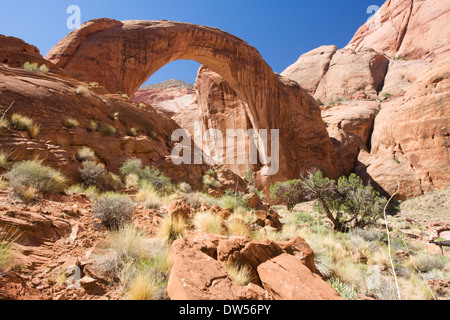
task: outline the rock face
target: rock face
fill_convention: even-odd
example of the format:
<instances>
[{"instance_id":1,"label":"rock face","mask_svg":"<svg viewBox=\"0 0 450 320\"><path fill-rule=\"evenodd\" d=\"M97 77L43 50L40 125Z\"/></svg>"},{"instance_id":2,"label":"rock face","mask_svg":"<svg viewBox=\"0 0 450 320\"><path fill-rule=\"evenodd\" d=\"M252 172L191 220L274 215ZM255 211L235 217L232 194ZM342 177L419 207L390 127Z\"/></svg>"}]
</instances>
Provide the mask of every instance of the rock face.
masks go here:
<instances>
[{"instance_id":1,"label":"rock face","mask_svg":"<svg viewBox=\"0 0 450 320\"><path fill-rule=\"evenodd\" d=\"M260 176L260 180L263 185L271 185L274 181L295 178L301 173L313 167L318 167L329 176L337 177L340 173L334 162L335 152L320 116L320 111L312 98L294 82L275 74L263 59L256 49L236 37L217 29L190 24L164 21L118 21L106 19L89 21L79 29L71 33L49 52L47 58L58 66L78 79L85 81L97 81L111 92L124 92L131 96L147 78L167 63L177 59L187 59L196 60L215 72L221 75L245 105L246 114L253 129L280 130L280 140L279 170L277 174ZM269 173L267 165L259 173ZM271 154L270 142L266 153ZM99 57L103 57L100 64Z\"/></svg>"},{"instance_id":2,"label":"rock face","mask_svg":"<svg viewBox=\"0 0 450 320\"><path fill-rule=\"evenodd\" d=\"M403 199L420 195L433 189L449 186L448 126L449 118L447 110L449 90L447 85L450 42L450 4L439 1L390 0L385 2L377 14L358 30L351 42L344 49L334 50L333 46L323 46L301 56L299 60L285 71L284 75L304 86L317 99L330 106L322 107L322 116L327 124L329 134L337 153L342 173L356 172L385 195L391 195L397 191L397 181L401 184L397 198ZM336 105L337 98L345 101Z\"/></svg>"},{"instance_id":3,"label":"rock face","mask_svg":"<svg viewBox=\"0 0 450 320\"><path fill-rule=\"evenodd\" d=\"M350 49L344 49L336 51L332 58L329 67L314 93L314 97L321 100L324 104L341 99L348 100L373 99L378 96L378 92L382 89L384 80L387 70L389 61L387 58L371 49L365 49L357 52Z\"/></svg>"},{"instance_id":4,"label":"rock face","mask_svg":"<svg viewBox=\"0 0 450 320\"><path fill-rule=\"evenodd\" d=\"M412 84L416 82L418 76L423 72L432 67L432 64L429 62L421 60L391 60L389 65L389 69L384 80L384 84L382 92L380 94L383 98L383 95L388 94L393 97L397 97L402 96L411 88Z\"/></svg>"},{"instance_id":5,"label":"rock face","mask_svg":"<svg viewBox=\"0 0 450 320\"><path fill-rule=\"evenodd\" d=\"M376 101L349 101L333 106L322 107L322 118L327 125L327 129L334 146L337 152L341 168L344 174L350 174L355 166L355 162L361 150L367 150L373 127L374 119L380 109L380 103Z\"/></svg>"},{"instance_id":6,"label":"rock face","mask_svg":"<svg viewBox=\"0 0 450 320\"><path fill-rule=\"evenodd\" d=\"M182 239L175 241L172 245L170 253L171 269L167 291L171 300L261 300L274 299L287 300L300 298L305 299L326 299L330 300L341 299L337 292L316 272L314 264L314 255L310 247L302 238L298 237L288 242L278 243L268 240L254 241L242 236L227 237L216 235L206 234L196 236L190 239ZM246 286L240 286L225 270L225 265L232 265L249 270L253 280ZM288 271L281 269L286 267ZM278 269L272 266L277 265Z\"/></svg>"},{"instance_id":7,"label":"rock face","mask_svg":"<svg viewBox=\"0 0 450 320\"><path fill-rule=\"evenodd\" d=\"M298 61L283 71L282 75L300 84L305 90L323 103L327 104L331 101L335 101L339 99L347 100L370 99L377 98L379 90L383 87L383 83L388 67L389 61L385 56L370 49L364 49L357 51L348 48L339 50L334 46L322 46L307 53L301 56Z\"/></svg>"},{"instance_id":8,"label":"rock face","mask_svg":"<svg viewBox=\"0 0 450 320\"><path fill-rule=\"evenodd\" d=\"M446 60L436 64L428 70L417 76L418 80L406 93L403 97L382 104L381 110L375 119L374 130L371 141L371 150L370 155L366 154L360 155L359 161L364 165L357 168L357 172L362 175L366 174L389 194L393 194L397 189L397 180L400 184L400 192L398 197L403 199L448 186L448 174L450 166L449 140L450 124L450 111L448 107L450 103L450 61Z\"/></svg>"},{"instance_id":9,"label":"rock face","mask_svg":"<svg viewBox=\"0 0 450 320\"><path fill-rule=\"evenodd\" d=\"M5 111L14 101L12 109L4 116L8 121L14 112L32 118L35 124L40 126L40 134L35 138L29 138L26 132L18 131L11 128L0 128L0 143L2 151L8 153L15 161L27 160L37 157L44 159L46 164L56 168L61 168L71 182L80 182L79 170L81 165L76 158L77 151L85 146L93 149L98 159L111 171L116 173L125 161L133 157L138 157L147 165L158 167L174 181L185 181L197 188L202 188L201 178L208 169L206 165L190 165L188 171L185 165L177 166L172 162L170 156L174 143L170 142L170 137L173 131L180 128L175 122L147 105L143 107L119 95L108 94L105 89L77 81L56 66L47 73L32 73L23 69L0 64L0 104ZM46 62L43 58L28 45L16 39L15 43L22 44L16 49L23 54L13 55L15 65L21 66L26 62ZM117 130L113 135L104 135L90 128L90 121L96 122L98 126L111 125ZM4 50L12 40L8 38L0 38L1 60L10 59L9 53ZM78 127L66 128L62 122L69 117L78 121ZM131 127L137 130L136 136L130 136L126 133ZM80 87L84 87L84 92L77 92Z\"/></svg>"},{"instance_id":10,"label":"rock face","mask_svg":"<svg viewBox=\"0 0 450 320\"><path fill-rule=\"evenodd\" d=\"M363 48L372 48L378 51L386 53L392 58L401 57L412 59L418 59L430 61L439 60L441 56L448 55L450 48L448 41L450 37L450 4L448 1L432 0L423 1L411 0L391 0L386 2L374 16L374 17L360 28L354 36L347 47L358 51Z\"/></svg>"},{"instance_id":11,"label":"rock face","mask_svg":"<svg viewBox=\"0 0 450 320\"><path fill-rule=\"evenodd\" d=\"M170 80L159 84L146 86L139 88L133 96L132 99L137 102L142 102L152 106L157 110L162 112L171 117L179 113L184 109L194 103L196 99L195 91L193 86L177 80Z\"/></svg>"},{"instance_id":12,"label":"rock face","mask_svg":"<svg viewBox=\"0 0 450 320\"><path fill-rule=\"evenodd\" d=\"M297 61L281 73L281 75L286 77L299 83L302 88L306 90L309 94L314 95L320 82L329 68L332 57L333 57L338 49L333 45L328 46L322 46L302 55Z\"/></svg>"}]
</instances>

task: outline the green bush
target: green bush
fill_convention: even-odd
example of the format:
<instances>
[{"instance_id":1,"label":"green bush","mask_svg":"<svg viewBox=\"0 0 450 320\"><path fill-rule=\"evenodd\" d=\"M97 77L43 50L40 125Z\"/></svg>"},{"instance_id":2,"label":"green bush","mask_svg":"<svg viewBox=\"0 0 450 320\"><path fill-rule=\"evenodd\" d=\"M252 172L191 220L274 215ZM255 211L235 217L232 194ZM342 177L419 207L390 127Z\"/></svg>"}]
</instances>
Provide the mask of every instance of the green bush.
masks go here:
<instances>
[{"instance_id":1,"label":"green bush","mask_svg":"<svg viewBox=\"0 0 450 320\"><path fill-rule=\"evenodd\" d=\"M126 161L120 169L122 176L125 177L131 174L138 176L141 183L143 185L150 183L158 193L165 194L171 191L173 188L170 178L167 177L157 169L152 169L148 166L144 168L141 159L133 158Z\"/></svg>"},{"instance_id":2,"label":"green bush","mask_svg":"<svg viewBox=\"0 0 450 320\"><path fill-rule=\"evenodd\" d=\"M66 179L61 172L50 167L43 165L43 160L38 160L36 159L15 163L12 168L5 176L9 179L9 183L14 193L20 197L23 197L25 191L35 190L35 192L42 192L49 193L59 191L63 189L66 183Z\"/></svg>"},{"instance_id":3,"label":"green bush","mask_svg":"<svg viewBox=\"0 0 450 320\"><path fill-rule=\"evenodd\" d=\"M113 126L109 125L102 125L98 127L98 132L99 132L103 135L107 136L111 136L115 134L117 130Z\"/></svg>"},{"instance_id":4,"label":"green bush","mask_svg":"<svg viewBox=\"0 0 450 320\"><path fill-rule=\"evenodd\" d=\"M363 228L374 223L382 215L383 209L387 201L383 198L370 186L365 186L359 176L352 174L348 177L341 177L337 182L323 176L321 171L310 172L306 177L301 179L301 188L310 199L317 200L317 204L315 208L318 212L325 215L332 223L336 231L345 232L353 228Z\"/></svg>"},{"instance_id":5,"label":"green bush","mask_svg":"<svg viewBox=\"0 0 450 320\"><path fill-rule=\"evenodd\" d=\"M116 175L111 173L106 170L103 164L92 161L84 161L82 164L82 168L79 169L82 181L84 182L86 186L95 186L102 190L116 190L121 189L123 185L120 178Z\"/></svg>"},{"instance_id":6,"label":"green bush","mask_svg":"<svg viewBox=\"0 0 450 320\"><path fill-rule=\"evenodd\" d=\"M301 184L301 180L295 179L297 180L292 180L284 182L278 182L274 185L270 187L270 195L273 200L278 200L283 204L287 206L288 210L292 210L295 206L297 204L301 202L304 196L302 191Z\"/></svg>"},{"instance_id":7,"label":"green bush","mask_svg":"<svg viewBox=\"0 0 450 320\"><path fill-rule=\"evenodd\" d=\"M127 222L131 220L131 217L135 209L135 204L128 196L119 194L112 193L108 193L99 197L92 207L92 211L95 217L101 221L102 225L108 228L113 229L117 229L123 226Z\"/></svg>"}]
</instances>

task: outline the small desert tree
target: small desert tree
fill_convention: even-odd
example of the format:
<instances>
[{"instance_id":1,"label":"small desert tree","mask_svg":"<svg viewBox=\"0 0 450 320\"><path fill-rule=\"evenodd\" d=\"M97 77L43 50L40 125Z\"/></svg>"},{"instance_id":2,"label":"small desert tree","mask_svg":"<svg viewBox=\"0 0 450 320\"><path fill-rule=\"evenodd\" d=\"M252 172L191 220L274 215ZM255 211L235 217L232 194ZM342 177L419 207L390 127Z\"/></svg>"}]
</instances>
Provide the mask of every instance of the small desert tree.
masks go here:
<instances>
[{"instance_id":1,"label":"small desert tree","mask_svg":"<svg viewBox=\"0 0 450 320\"><path fill-rule=\"evenodd\" d=\"M270 187L270 195L273 200L278 200L287 206L288 210L292 210L296 204L300 203L304 197L302 189L302 181L297 179L296 180L292 180L284 182L278 182Z\"/></svg>"},{"instance_id":2,"label":"small desert tree","mask_svg":"<svg viewBox=\"0 0 450 320\"><path fill-rule=\"evenodd\" d=\"M371 186L364 186L362 179L353 173L348 177L341 177L337 182L323 176L322 172L318 171L314 171L309 173L301 179L302 189L307 197L317 201L315 208L318 212L324 214L332 223L336 231L346 232L350 229L355 228L363 228L375 222L382 214L383 208L386 203L386 199L381 197Z\"/></svg>"}]
</instances>

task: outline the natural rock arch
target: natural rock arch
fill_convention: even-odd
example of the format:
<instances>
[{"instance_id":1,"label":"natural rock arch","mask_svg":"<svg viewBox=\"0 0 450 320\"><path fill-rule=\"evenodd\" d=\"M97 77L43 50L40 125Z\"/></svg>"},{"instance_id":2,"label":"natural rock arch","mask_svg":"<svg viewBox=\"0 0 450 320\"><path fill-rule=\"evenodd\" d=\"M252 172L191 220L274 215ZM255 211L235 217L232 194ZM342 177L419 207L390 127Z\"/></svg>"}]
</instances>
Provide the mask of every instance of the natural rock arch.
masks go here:
<instances>
[{"instance_id":1,"label":"natural rock arch","mask_svg":"<svg viewBox=\"0 0 450 320\"><path fill-rule=\"evenodd\" d=\"M336 160L336 155L320 114L320 110L312 97L303 91L298 84L274 73L255 48L238 38L218 29L186 23L163 21L119 21L108 19L96 19L86 23L58 43L48 54L46 58L76 78L83 81L97 81L112 93L123 92L131 96L150 76L166 64L179 59L195 60L222 76L246 106L248 116L254 129L280 129L280 170L276 176L261 177L262 183L267 185L275 181L296 178L303 172L314 167L321 169L329 176L336 177L340 174Z\"/></svg>"}]
</instances>

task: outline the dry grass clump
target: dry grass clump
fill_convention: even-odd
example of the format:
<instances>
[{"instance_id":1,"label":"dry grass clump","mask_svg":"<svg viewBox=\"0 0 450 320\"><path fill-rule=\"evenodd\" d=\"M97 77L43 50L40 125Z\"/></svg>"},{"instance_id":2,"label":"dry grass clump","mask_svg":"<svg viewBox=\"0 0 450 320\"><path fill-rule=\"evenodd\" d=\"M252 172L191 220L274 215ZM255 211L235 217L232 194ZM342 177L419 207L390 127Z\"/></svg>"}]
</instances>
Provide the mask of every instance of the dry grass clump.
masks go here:
<instances>
[{"instance_id":1,"label":"dry grass clump","mask_svg":"<svg viewBox=\"0 0 450 320\"><path fill-rule=\"evenodd\" d=\"M24 116L20 114L14 113L11 118L11 125L13 129L21 131L27 131L29 138L35 139L39 134L40 132L40 126L34 123L32 119L26 116Z\"/></svg>"},{"instance_id":2,"label":"dry grass clump","mask_svg":"<svg viewBox=\"0 0 450 320\"><path fill-rule=\"evenodd\" d=\"M169 270L168 253L170 248L163 242L156 239L149 239L144 231L130 224L126 224L110 233L109 242L109 246L99 253L94 256L94 264L96 269L114 282L119 282L123 294L123 298L127 300L152 300L167 299L166 289Z\"/></svg>"},{"instance_id":3,"label":"dry grass clump","mask_svg":"<svg viewBox=\"0 0 450 320\"><path fill-rule=\"evenodd\" d=\"M96 159L96 156L94 151L91 148L87 147L83 147L77 151L76 156L77 161L82 162L80 163L87 161L93 161L93 163Z\"/></svg>"},{"instance_id":4,"label":"dry grass clump","mask_svg":"<svg viewBox=\"0 0 450 320\"><path fill-rule=\"evenodd\" d=\"M252 281L252 277L251 273L248 268L244 266L244 267L232 264L225 264L224 267L227 272L231 277L234 281L235 281L241 286L246 286Z\"/></svg>"},{"instance_id":5,"label":"dry grass clump","mask_svg":"<svg viewBox=\"0 0 450 320\"><path fill-rule=\"evenodd\" d=\"M222 228L222 224L223 220L220 216L209 211L201 212L196 213L193 219L193 224L196 230L201 233L221 234Z\"/></svg>"},{"instance_id":6,"label":"dry grass clump","mask_svg":"<svg viewBox=\"0 0 450 320\"><path fill-rule=\"evenodd\" d=\"M170 216L166 216L162 221L158 228L157 237L162 240L166 243L170 244L176 240L184 237L187 231L187 224L185 220L181 218L173 218Z\"/></svg>"},{"instance_id":7,"label":"dry grass clump","mask_svg":"<svg viewBox=\"0 0 450 320\"><path fill-rule=\"evenodd\" d=\"M72 128L77 127L79 126L79 122L75 119L71 118L67 118L63 119L63 124L65 128L70 128L68 129Z\"/></svg>"}]
</instances>

